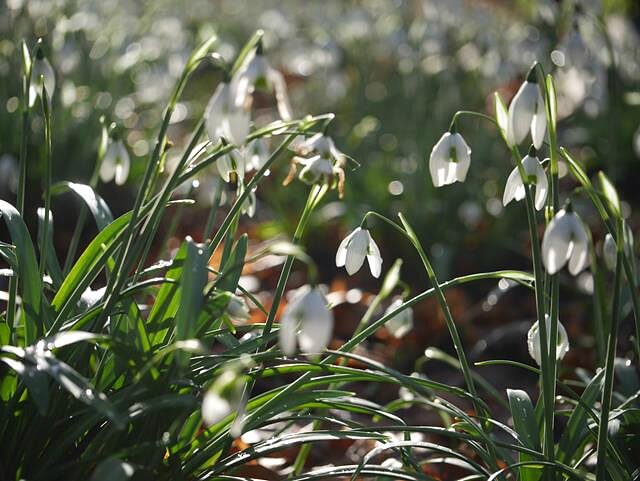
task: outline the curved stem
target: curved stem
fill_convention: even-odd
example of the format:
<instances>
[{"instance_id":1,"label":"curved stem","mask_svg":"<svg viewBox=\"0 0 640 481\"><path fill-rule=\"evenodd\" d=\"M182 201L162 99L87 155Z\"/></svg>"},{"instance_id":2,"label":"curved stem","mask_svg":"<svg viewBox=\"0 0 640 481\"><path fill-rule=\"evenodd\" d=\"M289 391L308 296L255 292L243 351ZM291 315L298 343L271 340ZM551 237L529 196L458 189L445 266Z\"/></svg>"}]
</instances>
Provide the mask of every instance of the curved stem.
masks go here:
<instances>
[{"instance_id":1,"label":"curved stem","mask_svg":"<svg viewBox=\"0 0 640 481\"><path fill-rule=\"evenodd\" d=\"M497 121L492 117L488 115L479 112L462 110L456 112L453 117L450 126L449 130L451 131L454 127L458 117L466 116L473 117L477 117L490 122L496 126L498 126Z\"/></svg>"}]
</instances>

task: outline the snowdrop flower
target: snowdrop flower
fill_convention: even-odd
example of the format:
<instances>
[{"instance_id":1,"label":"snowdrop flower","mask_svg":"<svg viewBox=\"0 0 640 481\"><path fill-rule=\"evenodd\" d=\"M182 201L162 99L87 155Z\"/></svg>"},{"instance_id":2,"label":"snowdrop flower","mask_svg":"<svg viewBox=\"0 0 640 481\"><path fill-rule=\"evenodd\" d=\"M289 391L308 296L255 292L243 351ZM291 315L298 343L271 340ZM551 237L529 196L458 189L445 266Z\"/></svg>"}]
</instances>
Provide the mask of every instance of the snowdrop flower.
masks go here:
<instances>
[{"instance_id":1,"label":"snowdrop flower","mask_svg":"<svg viewBox=\"0 0 640 481\"><path fill-rule=\"evenodd\" d=\"M535 198L534 203L537 210L541 210L544 206L548 191L548 181L544 169L536 156L528 155L522 159L522 166L527 178L526 179L527 184L531 184L535 185ZM525 187L517 167L512 170L507 180L503 196L503 205L505 206L513 200L520 201L525 197Z\"/></svg>"},{"instance_id":2,"label":"snowdrop flower","mask_svg":"<svg viewBox=\"0 0 640 481\"><path fill-rule=\"evenodd\" d=\"M390 319L385 324L385 326L394 338L402 338L413 329L414 322L413 317L413 312L411 308L407 308L402 311ZM399 297L392 302L386 310L384 315L387 315L394 311L403 304L403 299Z\"/></svg>"},{"instance_id":3,"label":"snowdrop flower","mask_svg":"<svg viewBox=\"0 0 640 481\"><path fill-rule=\"evenodd\" d=\"M541 367L541 345L538 320L536 321L527 333L527 342L529 354L536 362ZM566 330L559 320L557 325L558 329L556 339L556 360L562 360L569 350L569 340ZM550 341L551 325L551 321L549 316L545 314L545 322L547 334L547 340Z\"/></svg>"},{"instance_id":4,"label":"snowdrop flower","mask_svg":"<svg viewBox=\"0 0 640 481\"><path fill-rule=\"evenodd\" d=\"M235 90L233 84L227 81L223 81L218 86L210 99L205 112L205 125L209 139L215 144L221 141L223 138L237 145L243 144L249 132L250 124L250 114L248 110L235 105Z\"/></svg>"},{"instance_id":5,"label":"snowdrop flower","mask_svg":"<svg viewBox=\"0 0 640 481\"><path fill-rule=\"evenodd\" d=\"M89 287L82 293L80 298L77 303L77 306L83 310L88 310L102 300L106 291L106 286L95 290Z\"/></svg>"},{"instance_id":6,"label":"snowdrop flower","mask_svg":"<svg viewBox=\"0 0 640 481\"><path fill-rule=\"evenodd\" d=\"M375 278L379 277L381 272L382 260L378 246L370 235L368 230L359 227L352 231L340 244L336 256L336 267L345 267L349 275L356 273L362 266L366 257L368 261L371 273Z\"/></svg>"},{"instance_id":7,"label":"snowdrop flower","mask_svg":"<svg viewBox=\"0 0 640 481\"><path fill-rule=\"evenodd\" d=\"M542 259L548 274L556 274L568 261L570 273L575 276L585 268L589 262L588 252L589 248L589 237L584 225L578 215L573 212L570 205L557 213L545 230L542 243Z\"/></svg>"},{"instance_id":8,"label":"snowdrop flower","mask_svg":"<svg viewBox=\"0 0 640 481\"><path fill-rule=\"evenodd\" d=\"M605 264L609 270L614 271L616 267L617 261L617 248L616 243L613 237L610 233L607 233L604 240L603 247L603 255Z\"/></svg>"},{"instance_id":9,"label":"snowdrop flower","mask_svg":"<svg viewBox=\"0 0 640 481\"><path fill-rule=\"evenodd\" d=\"M205 394L202 405L202 416L205 423L210 426L219 422L233 412L234 408L230 402L215 391L210 390Z\"/></svg>"},{"instance_id":10,"label":"snowdrop flower","mask_svg":"<svg viewBox=\"0 0 640 481\"><path fill-rule=\"evenodd\" d=\"M237 411L241 404L243 384L242 378L239 374L237 366L232 366L223 371L206 393L203 399L202 408L202 416L205 423L210 426L219 422L226 418L230 414Z\"/></svg>"},{"instance_id":11,"label":"snowdrop flower","mask_svg":"<svg viewBox=\"0 0 640 481\"><path fill-rule=\"evenodd\" d=\"M506 134L508 143L512 146L520 144L524 139L529 131L531 132L532 142L535 148L538 149L542 146L546 130L546 113L545 104L539 87L536 81L534 68L532 69L527 79L520 87L510 104L508 111L507 133Z\"/></svg>"},{"instance_id":12,"label":"snowdrop flower","mask_svg":"<svg viewBox=\"0 0 640 481\"><path fill-rule=\"evenodd\" d=\"M235 171L239 179L243 179L246 171L246 161L244 155L236 149L221 157L216 160L216 167L222 179L226 182L230 182L231 179L230 174Z\"/></svg>"},{"instance_id":13,"label":"snowdrop flower","mask_svg":"<svg viewBox=\"0 0 640 481\"><path fill-rule=\"evenodd\" d=\"M254 54L237 73L234 79L235 85L235 107L249 110L253 101L253 95L256 89L262 87L271 92L274 92L279 113L283 121L291 120L292 116L286 88L286 84L283 74L270 66L263 54L262 45L260 42Z\"/></svg>"},{"instance_id":14,"label":"snowdrop flower","mask_svg":"<svg viewBox=\"0 0 640 481\"><path fill-rule=\"evenodd\" d=\"M247 304L243 298L234 294L231 294L227 307L226 312L230 318L240 322L246 322L250 317L250 313L249 308Z\"/></svg>"},{"instance_id":15,"label":"snowdrop flower","mask_svg":"<svg viewBox=\"0 0 640 481\"><path fill-rule=\"evenodd\" d=\"M56 83L54 70L44 54L42 47L42 40L40 39L36 48L36 53L31 68L31 72L29 94L29 106L31 107L35 104L36 98L42 95L42 89L45 88L50 102L54 92Z\"/></svg>"},{"instance_id":16,"label":"snowdrop flower","mask_svg":"<svg viewBox=\"0 0 640 481\"><path fill-rule=\"evenodd\" d=\"M309 353L316 353L324 350L329 343L333 332L334 318L327 305L327 300L319 288L306 285L295 291L286 307L280 320L279 343L281 349L285 355L290 356L296 352L296 338L302 352Z\"/></svg>"},{"instance_id":17,"label":"snowdrop flower","mask_svg":"<svg viewBox=\"0 0 640 481\"><path fill-rule=\"evenodd\" d=\"M296 152L299 156L308 157L314 155L318 155L325 159L329 160L333 163L343 165L346 160L346 155L336 147L332 139L328 136L322 133L317 133L307 139L302 139L298 138L291 144L290 149Z\"/></svg>"},{"instance_id":18,"label":"snowdrop flower","mask_svg":"<svg viewBox=\"0 0 640 481\"><path fill-rule=\"evenodd\" d=\"M10 193L16 194L19 178L19 173L18 164L15 158L9 154L3 154L0 158L0 198L3 198Z\"/></svg>"},{"instance_id":19,"label":"snowdrop flower","mask_svg":"<svg viewBox=\"0 0 640 481\"><path fill-rule=\"evenodd\" d=\"M111 140L102 160L99 173L101 180L105 183L109 182L114 179L117 185L123 185L126 181L128 177L130 169L130 158L126 147L120 138Z\"/></svg>"},{"instance_id":20,"label":"snowdrop flower","mask_svg":"<svg viewBox=\"0 0 640 481\"><path fill-rule=\"evenodd\" d=\"M429 168L432 180L435 187L439 187L457 182L464 182L470 165L470 158L471 150L461 135L456 132L445 132L432 149L429 161Z\"/></svg>"},{"instance_id":21,"label":"snowdrop flower","mask_svg":"<svg viewBox=\"0 0 640 481\"><path fill-rule=\"evenodd\" d=\"M269 157L269 149L265 138L259 137L250 142L245 148L246 168L247 171L258 170L266 163Z\"/></svg>"}]
</instances>

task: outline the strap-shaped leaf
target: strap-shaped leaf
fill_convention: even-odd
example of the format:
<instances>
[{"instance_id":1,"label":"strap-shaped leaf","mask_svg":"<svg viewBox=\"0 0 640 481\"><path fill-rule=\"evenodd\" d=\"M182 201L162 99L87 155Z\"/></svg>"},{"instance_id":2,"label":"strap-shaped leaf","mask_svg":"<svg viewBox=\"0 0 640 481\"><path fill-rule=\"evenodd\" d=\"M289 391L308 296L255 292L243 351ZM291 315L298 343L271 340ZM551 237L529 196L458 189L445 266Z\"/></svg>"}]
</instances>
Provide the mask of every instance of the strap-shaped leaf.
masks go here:
<instances>
[{"instance_id":1,"label":"strap-shaped leaf","mask_svg":"<svg viewBox=\"0 0 640 481\"><path fill-rule=\"evenodd\" d=\"M539 433L534 408L531 399L525 391L508 389L507 394L514 426L520 442L525 447L539 451L540 447ZM522 466L520 469L520 479L523 481L534 481L540 478L542 472L529 466ZM521 452L520 457L520 461L533 461L532 456Z\"/></svg>"},{"instance_id":2,"label":"strap-shaped leaf","mask_svg":"<svg viewBox=\"0 0 640 481\"><path fill-rule=\"evenodd\" d=\"M91 186L83 184L65 181L55 184L51 189L53 195L71 191L83 200L95 219L98 229L102 230L113 222L113 216L108 206L102 197L97 194Z\"/></svg>"}]
</instances>

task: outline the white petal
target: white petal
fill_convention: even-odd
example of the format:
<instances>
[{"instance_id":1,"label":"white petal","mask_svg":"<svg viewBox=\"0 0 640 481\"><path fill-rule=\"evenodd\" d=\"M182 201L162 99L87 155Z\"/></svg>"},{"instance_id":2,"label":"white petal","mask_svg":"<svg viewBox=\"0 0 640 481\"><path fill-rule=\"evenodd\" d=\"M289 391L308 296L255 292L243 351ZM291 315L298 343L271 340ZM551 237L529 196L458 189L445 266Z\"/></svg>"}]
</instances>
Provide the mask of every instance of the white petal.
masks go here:
<instances>
[{"instance_id":1,"label":"white petal","mask_svg":"<svg viewBox=\"0 0 640 481\"><path fill-rule=\"evenodd\" d=\"M524 188L520 174L517 167L511 171L506 183L505 188L503 195L503 205L505 206L515 199L520 201L522 197L518 198L519 190L521 190L521 193L524 197Z\"/></svg>"},{"instance_id":2,"label":"white petal","mask_svg":"<svg viewBox=\"0 0 640 481\"><path fill-rule=\"evenodd\" d=\"M536 321L527 333L527 342L529 354L536 362L541 367L541 344L539 332L539 323ZM556 360L562 360L569 350L569 341L567 332L563 325L559 322L557 323L558 329L556 339ZM545 315L545 322L547 333L547 339L550 340L551 324L550 316Z\"/></svg>"},{"instance_id":3,"label":"white petal","mask_svg":"<svg viewBox=\"0 0 640 481\"><path fill-rule=\"evenodd\" d=\"M544 206L548 193L548 180L542 164L538 161L536 165L536 187L535 202L535 206L537 210L541 210Z\"/></svg>"},{"instance_id":4,"label":"white petal","mask_svg":"<svg viewBox=\"0 0 640 481\"><path fill-rule=\"evenodd\" d=\"M233 409L229 401L223 398L217 393L210 390L204 396L202 407L202 417L206 424L210 426L219 422L231 413Z\"/></svg>"},{"instance_id":5,"label":"white petal","mask_svg":"<svg viewBox=\"0 0 640 481\"><path fill-rule=\"evenodd\" d=\"M111 142L108 147L103 157L99 172L100 178L104 183L110 182L114 177L116 172L117 150L118 150L115 143Z\"/></svg>"},{"instance_id":6,"label":"white petal","mask_svg":"<svg viewBox=\"0 0 640 481\"><path fill-rule=\"evenodd\" d=\"M128 152L126 148L121 140L117 141L118 157L116 162L115 177L115 183L118 185L124 185L129 175L130 167L130 158Z\"/></svg>"},{"instance_id":7,"label":"white petal","mask_svg":"<svg viewBox=\"0 0 640 481\"><path fill-rule=\"evenodd\" d=\"M399 338L403 337L413 329L413 312L411 308L407 308L402 311L388 320L384 325L395 338ZM402 298L396 298L389 306L385 312L385 316L394 311L403 304Z\"/></svg>"},{"instance_id":8,"label":"white petal","mask_svg":"<svg viewBox=\"0 0 640 481\"><path fill-rule=\"evenodd\" d=\"M383 260L380 254L380 250L368 231L367 230L368 240L368 245L367 258L372 275L376 278L380 277L382 264Z\"/></svg>"},{"instance_id":9,"label":"white petal","mask_svg":"<svg viewBox=\"0 0 640 481\"><path fill-rule=\"evenodd\" d=\"M536 110L531 123L531 128L532 142L537 150L543 145L546 128L546 112L545 103L540 93L538 87L538 92L536 104Z\"/></svg>"},{"instance_id":10,"label":"white petal","mask_svg":"<svg viewBox=\"0 0 640 481\"><path fill-rule=\"evenodd\" d=\"M292 119L292 112L288 97L286 83L283 75L278 71L272 68L268 69L268 81L273 86L278 110L282 120L287 121Z\"/></svg>"},{"instance_id":11,"label":"white petal","mask_svg":"<svg viewBox=\"0 0 640 481\"><path fill-rule=\"evenodd\" d=\"M589 262L589 238L581 221L576 214L571 214L572 228L572 235L573 249L572 249L569 261L569 272L575 276L588 266Z\"/></svg>"},{"instance_id":12,"label":"white petal","mask_svg":"<svg viewBox=\"0 0 640 481\"><path fill-rule=\"evenodd\" d=\"M297 306L290 303L286 307L279 324L278 339L280 348L285 355L292 356L296 350L296 334L298 318Z\"/></svg>"},{"instance_id":13,"label":"white petal","mask_svg":"<svg viewBox=\"0 0 640 481\"><path fill-rule=\"evenodd\" d=\"M571 227L568 223L566 217L566 212L561 209L552 220L547 227L544 234L542 244L542 259L546 269L550 274L554 274L562 268L570 256L573 245L571 241Z\"/></svg>"},{"instance_id":14,"label":"white petal","mask_svg":"<svg viewBox=\"0 0 640 481\"><path fill-rule=\"evenodd\" d=\"M211 97L205 111L205 125L208 136L212 143L217 143L220 141L221 129L221 124L224 116L225 102L223 96L227 95L228 84L220 83Z\"/></svg>"},{"instance_id":15,"label":"white petal","mask_svg":"<svg viewBox=\"0 0 640 481\"><path fill-rule=\"evenodd\" d=\"M349 275L355 274L361 267L367 254L369 245L369 238L368 231L361 229L353 235L348 244L345 263L345 267Z\"/></svg>"},{"instance_id":16,"label":"white petal","mask_svg":"<svg viewBox=\"0 0 640 481\"><path fill-rule=\"evenodd\" d=\"M449 156L449 150L451 146L452 138L451 134L446 131L434 146L431 153L429 161L429 167L432 180L435 187L439 187L446 185L448 177L449 177L448 172L450 162L448 162Z\"/></svg>"},{"instance_id":17,"label":"white petal","mask_svg":"<svg viewBox=\"0 0 640 481\"><path fill-rule=\"evenodd\" d=\"M231 162L231 160L228 155L224 155L216 160L216 167L220 175L225 182L230 182L230 174L233 169Z\"/></svg>"},{"instance_id":18,"label":"white petal","mask_svg":"<svg viewBox=\"0 0 640 481\"><path fill-rule=\"evenodd\" d=\"M516 145L522 142L531 128L531 124L535 110L536 99L538 94L538 88L536 84L525 81L520 87L513 99L508 110L507 139L510 145Z\"/></svg>"},{"instance_id":19,"label":"white petal","mask_svg":"<svg viewBox=\"0 0 640 481\"><path fill-rule=\"evenodd\" d=\"M347 247L351 239L361 228L359 227L352 231L349 235L343 239L338 248L336 255L336 267L342 267L345 265L347 252Z\"/></svg>"}]
</instances>

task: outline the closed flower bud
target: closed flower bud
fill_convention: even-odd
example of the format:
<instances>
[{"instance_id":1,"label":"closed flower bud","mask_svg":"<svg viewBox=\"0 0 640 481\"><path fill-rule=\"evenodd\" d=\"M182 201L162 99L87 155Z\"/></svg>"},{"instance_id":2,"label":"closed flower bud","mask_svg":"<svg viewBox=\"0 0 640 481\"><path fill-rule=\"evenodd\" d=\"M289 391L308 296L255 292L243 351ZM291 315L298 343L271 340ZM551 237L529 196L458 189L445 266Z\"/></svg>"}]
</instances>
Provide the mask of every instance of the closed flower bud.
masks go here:
<instances>
[{"instance_id":1,"label":"closed flower bud","mask_svg":"<svg viewBox=\"0 0 640 481\"><path fill-rule=\"evenodd\" d=\"M379 277L381 272L382 260L379 249L368 230L358 227L347 236L341 243L338 248L336 255L336 267L345 267L349 275L353 275L360 269L366 257L372 274L375 278Z\"/></svg>"},{"instance_id":2,"label":"closed flower bud","mask_svg":"<svg viewBox=\"0 0 640 481\"><path fill-rule=\"evenodd\" d=\"M536 321L528 332L527 338L528 350L530 355L536 362L541 367L541 345L539 329L539 323ZM569 340L566 330L562 324L558 321L557 325L558 329L556 339L556 360L562 360L569 350ZM545 314L545 322L547 334L547 340L550 341L551 325L551 321L549 316Z\"/></svg>"},{"instance_id":3,"label":"closed flower bud","mask_svg":"<svg viewBox=\"0 0 640 481\"><path fill-rule=\"evenodd\" d=\"M569 207L559 211L546 228L542 243L542 259L548 274L555 274L568 262L570 273L575 276L589 265L589 237L585 227L578 215L573 212Z\"/></svg>"},{"instance_id":4,"label":"closed flower bud","mask_svg":"<svg viewBox=\"0 0 640 481\"><path fill-rule=\"evenodd\" d=\"M56 83L55 77L55 73L51 65L45 56L40 44L40 42L36 48L36 53L31 68L31 73L29 93L29 107L33 106L36 100L36 98L41 96L43 88L45 89L49 100L53 97Z\"/></svg>"},{"instance_id":5,"label":"closed flower bud","mask_svg":"<svg viewBox=\"0 0 640 481\"><path fill-rule=\"evenodd\" d=\"M541 210L544 206L548 191L548 181L544 169L537 157L528 155L522 159L522 166L526 176L526 183L535 185L535 199L534 203L537 210ZM517 167L512 170L507 180L503 196L503 205L505 206L513 200L520 201L525 197L525 186Z\"/></svg>"},{"instance_id":6,"label":"closed flower bud","mask_svg":"<svg viewBox=\"0 0 640 481\"><path fill-rule=\"evenodd\" d=\"M616 243L613 237L610 233L607 233L604 240L603 245L603 255L605 264L609 270L614 271L616 267L617 259L617 250Z\"/></svg>"},{"instance_id":7,"label":"closed flower bud","mask_svg":"<svg viewBox=\"0 0 640 481\"><path fill-rule=\"evenodd\" d=\"M471 150L463 138L459 133L446 132L435 145L432 150L429 161L429 168L432 180L435 187L439 187L457 182L464 182L470 165L470 158Z\"/></svg>"}]
</instances>

